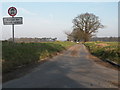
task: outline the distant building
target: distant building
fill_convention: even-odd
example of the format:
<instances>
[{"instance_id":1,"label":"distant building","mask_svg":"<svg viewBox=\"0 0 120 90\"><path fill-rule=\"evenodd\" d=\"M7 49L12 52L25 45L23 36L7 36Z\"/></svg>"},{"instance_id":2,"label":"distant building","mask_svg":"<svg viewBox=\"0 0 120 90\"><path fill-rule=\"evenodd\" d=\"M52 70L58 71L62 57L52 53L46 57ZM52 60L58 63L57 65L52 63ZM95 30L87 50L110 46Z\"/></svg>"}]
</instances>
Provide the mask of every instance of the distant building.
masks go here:
<instances>
[{"instance_id":1,"label":"distant building","mask_svg":"<svg viewBox=\"0 0 120 90\"><path fill-rule=\"evenodd\" d=\"M35 43L40 42L53 42L57 40L57 38L15 38L14 41L18 43L22 43L22 42L26 43L37 42ZM11 38L9 39L8 40L8 41L12 41L12 38Z\"/></svg>"}]
</instances>

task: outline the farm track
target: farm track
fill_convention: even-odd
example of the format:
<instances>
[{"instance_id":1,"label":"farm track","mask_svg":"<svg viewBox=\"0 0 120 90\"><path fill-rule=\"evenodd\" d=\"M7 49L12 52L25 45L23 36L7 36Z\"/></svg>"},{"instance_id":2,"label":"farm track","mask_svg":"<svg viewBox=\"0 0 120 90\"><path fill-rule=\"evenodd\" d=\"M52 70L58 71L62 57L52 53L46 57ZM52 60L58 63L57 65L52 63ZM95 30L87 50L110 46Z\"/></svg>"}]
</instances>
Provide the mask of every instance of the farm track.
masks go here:
<instances>
[{"instance_id":1,"label":"farm track","mask_svg":"<svg viewBox=\"0 0 120 90\"><path fill-rule=\"evenodd\" d=\"M94 57L91 55L83 44L77 44L70 48L62 54L57 56L42 64L32 70L31 72L20 78L3 83L3 88L117 88L118 86L118 71L114 69L110 68L109 68L101 62L100 62L98 58Z\"/></svg>"}]
</instances>

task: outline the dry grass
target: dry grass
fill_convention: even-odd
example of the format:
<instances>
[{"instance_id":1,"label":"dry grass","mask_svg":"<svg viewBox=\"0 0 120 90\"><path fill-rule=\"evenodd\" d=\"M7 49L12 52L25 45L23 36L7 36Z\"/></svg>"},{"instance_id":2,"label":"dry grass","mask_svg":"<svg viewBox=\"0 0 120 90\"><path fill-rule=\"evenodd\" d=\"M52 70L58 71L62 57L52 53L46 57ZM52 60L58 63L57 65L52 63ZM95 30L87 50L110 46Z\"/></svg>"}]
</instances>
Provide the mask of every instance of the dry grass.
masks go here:
<instances>
[{"instance_id":1,"label":"dry grass","mask_svg":"<svg viewBox=\"0 0 120 90\"><path fill-rule=\"evenodd\" d=\"M100 43L95 45L102 47L109 46L108 44L104 43Z\"/></svg>"}]
</instances>

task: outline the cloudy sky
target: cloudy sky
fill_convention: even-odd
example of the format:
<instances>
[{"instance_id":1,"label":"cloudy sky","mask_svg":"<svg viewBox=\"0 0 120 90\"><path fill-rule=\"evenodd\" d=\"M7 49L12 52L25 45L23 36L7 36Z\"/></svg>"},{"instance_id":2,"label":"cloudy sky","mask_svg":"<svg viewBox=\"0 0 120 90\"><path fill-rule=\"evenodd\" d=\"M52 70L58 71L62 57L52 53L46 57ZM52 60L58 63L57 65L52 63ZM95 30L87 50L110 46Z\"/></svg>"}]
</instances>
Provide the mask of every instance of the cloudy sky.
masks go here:
<instances>
[{"instance_id":1,"label":"cloudy sky","mask_svg":"<svg viewBox=\"0 0 120 90\"><path fill-rule=\"evenodd\" d=\"M97 16L101 19L101 23L106 26L105 27L104 29L99 29L97 36L102 37L107 36L105 37L112 36L118 36L118 2L49 2L45 1L47 2L2 2L0 5L2 5L2 14L0 17L10 17L7 12L8 12L8 8L12 6L17 8L18 13L17 13L16 17L23 17L23 24L21 25L15 25L15 36L16 38L25 37L33 37L31 38L38 37L53 37L51 38L57 37L59 41L60 40L66 40L66 36L64 33L64 31L71 31L72 29L73 24L72 21L76 16L86 12L95 14ZM3 25L2 23L2 38L3 40L8 39L13 36L12 35L11 25Z\"/></svg>"}]
</instances>

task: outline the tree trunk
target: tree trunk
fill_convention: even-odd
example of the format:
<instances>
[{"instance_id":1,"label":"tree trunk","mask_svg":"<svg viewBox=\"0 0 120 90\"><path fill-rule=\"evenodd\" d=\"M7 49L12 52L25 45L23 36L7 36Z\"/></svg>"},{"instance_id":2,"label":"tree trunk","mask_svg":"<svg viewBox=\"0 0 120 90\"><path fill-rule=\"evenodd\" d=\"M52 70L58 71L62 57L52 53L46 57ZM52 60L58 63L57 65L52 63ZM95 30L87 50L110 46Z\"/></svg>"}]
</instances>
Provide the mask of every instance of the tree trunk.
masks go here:
<instances>
[{"instance_id":1,"label":"tree trunk","mask_svg":"<svg viewBox=\"0 0 120 90\"><path fill-rule=\"evenodd\" d=\"M89 40L90 38L88 33L85 33L84 36L84 42L90 41Z\"/></svg>"}]
</instances>

